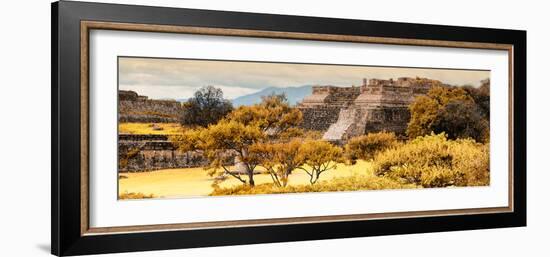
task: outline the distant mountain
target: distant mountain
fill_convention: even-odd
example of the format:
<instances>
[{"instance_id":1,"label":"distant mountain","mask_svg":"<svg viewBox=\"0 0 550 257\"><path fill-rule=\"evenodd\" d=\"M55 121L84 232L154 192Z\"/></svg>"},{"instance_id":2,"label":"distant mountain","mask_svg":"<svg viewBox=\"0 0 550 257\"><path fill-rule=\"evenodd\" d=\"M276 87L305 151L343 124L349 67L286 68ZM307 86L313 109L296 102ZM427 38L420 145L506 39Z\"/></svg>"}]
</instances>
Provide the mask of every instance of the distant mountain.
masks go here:
<instances>
[{"instance_id":1,"label":"distant mountain","mask_svg":"<svg viewBox=\"0 0 550 257\"><path fill-rule=\"evenodd\" d=\"M280 88L272 87L266 88L258 92L242 96L236 98L231 100L234 107L237 107L243 105L251 105L262 102L261 101L262 96L267 96L273 94L280 94L284 93L288 100L290 105L294 105L299 102L305 97L311 94L312 90L312 86L308 85L303 85L305 86Z\"/></svg>"}]
</instances>

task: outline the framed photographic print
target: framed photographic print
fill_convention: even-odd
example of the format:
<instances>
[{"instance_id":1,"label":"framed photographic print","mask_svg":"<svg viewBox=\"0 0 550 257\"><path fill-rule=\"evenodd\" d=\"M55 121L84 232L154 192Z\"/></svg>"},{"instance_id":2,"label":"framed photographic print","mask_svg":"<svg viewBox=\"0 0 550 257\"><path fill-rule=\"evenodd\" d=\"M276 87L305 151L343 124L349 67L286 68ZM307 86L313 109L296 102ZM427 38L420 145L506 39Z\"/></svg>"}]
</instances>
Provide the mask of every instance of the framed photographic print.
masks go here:
<instances>
[{"instance_id":1,"label":"framed photographic print","mask_svg":"<svg viewBox=\"0 0 550 257\"><path fill-rule=\"evenodd\" d=\"M245 13L61 1L52 6L52 254L73 255L322 239L522 226L526 226L526 31Z\"/></svg>"}]
</instances>

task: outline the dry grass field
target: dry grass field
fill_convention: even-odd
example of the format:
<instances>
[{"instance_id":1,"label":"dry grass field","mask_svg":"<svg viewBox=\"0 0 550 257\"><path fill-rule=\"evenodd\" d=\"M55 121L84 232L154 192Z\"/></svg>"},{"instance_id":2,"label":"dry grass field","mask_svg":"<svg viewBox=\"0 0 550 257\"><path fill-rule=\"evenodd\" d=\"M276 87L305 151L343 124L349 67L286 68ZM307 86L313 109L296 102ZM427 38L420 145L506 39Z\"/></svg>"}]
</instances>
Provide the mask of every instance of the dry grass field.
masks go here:
<instances>
[{"instance_id":1,"label":"dry grass field","mask_svg":"<svg viewBox=\"0 0 550 257\"><path fill-rule=\"evenodd\" d=\"M165 135L169 135L180 134L184 129L180 124L176 123L119 123L118 127L119 131L119 134L153 134L157 135L160 134ZM155 126L159 129L155 129L154 127Z\"/></svg>"},{"instance_id":2,"label":"dry grass field","mask_svg":"<svg viewBox=\"0 0 550 257\"><path fill-rule=\"evenodd\" d=\"M139 193L147 195L152 195L156 198L174 198L200 196L207 196L214 190L211 186L214 179L206 174L208 172L201 168L183 168L181 169L167 169L150 172L130 173L119 173L123 178L119 179L119 194L132 193ZM356 175L376 176L372 172L371 163L363 161L359 161L354 165L348 165L340 164L336 169L328 171L320 178L320 181L325 181L340 177L350 177ZM289 177L289 185L309 185L309 177L303 170L295 170ZM254 176L256 184L272 183L271 177L267 174L258 174ZM243 184L230 176L228 179L220 183L220 187L224 188Z\"/></svg>"}]
</instances>

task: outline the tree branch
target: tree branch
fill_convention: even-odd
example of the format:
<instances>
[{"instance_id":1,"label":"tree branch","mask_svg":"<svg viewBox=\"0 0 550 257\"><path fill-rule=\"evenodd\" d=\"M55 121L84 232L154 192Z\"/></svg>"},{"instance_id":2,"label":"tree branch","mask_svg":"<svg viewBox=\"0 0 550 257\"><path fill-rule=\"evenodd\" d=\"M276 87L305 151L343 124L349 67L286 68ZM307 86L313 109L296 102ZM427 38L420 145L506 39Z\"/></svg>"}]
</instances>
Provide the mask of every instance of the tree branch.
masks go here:
<instances>
[{"instance_id":1,"label":"tree branch","mask_svg":"<svg viewBox=\"0 0 550 257\"><path fill-rule=\"evenodd\" d=\"M240 181L245 184L247 183L247 181L241 177L240 176L239 174L232 172L225 167L226 166L221 165L221 166L224 170L226 174L228 174L232 176Z\"/></svg>"},{"instance_id":2,"label":"tree branch","mask_svg":"<svg viewBox=\"0 0 550 257\"><path fill-rule=\"evenodd\" d=\"M300 167L298 168L306 172L310 177L313 176L313 170L312 173L308 172L307 169L303 168L304 167Z\"/></svg>"}]
</instances>

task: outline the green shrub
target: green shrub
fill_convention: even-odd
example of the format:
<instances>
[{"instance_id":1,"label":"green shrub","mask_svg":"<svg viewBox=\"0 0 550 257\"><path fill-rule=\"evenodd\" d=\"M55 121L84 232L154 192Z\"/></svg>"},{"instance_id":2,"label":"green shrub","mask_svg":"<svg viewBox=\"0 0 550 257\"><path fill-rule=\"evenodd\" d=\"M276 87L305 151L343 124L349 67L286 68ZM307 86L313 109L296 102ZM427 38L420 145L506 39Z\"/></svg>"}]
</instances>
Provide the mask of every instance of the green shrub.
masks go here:
<instances>
[{"instance_id":1,"label":"green shrub","mask_svg":"<svg viewBox=\"0 0 550 257\"><path fill-rule=\"evenodd\" d=\"M393 132L379 132L377 133L370 133L366 135L355 137L349 140L345 147L345 151L346 157L351 163L355 163L358 159L367 160L371 160L375 154L383 150L396 146L398 143L396 136Z\"/></svg>"},{"instance_id":2,"label":"green shrub","mask_svg":"<svg viewBox=\"0 0 550 257\"><path fill-rule=\"evenodd\" d=\"M444 133L440 133L442 134L419 137L399 147L387 150L376 155L374 161L374 173L379 176L394 179L402 183L411 183L425 187L470 186L480 186L489 184L489 145L477 143L471 139L448 140Z\"/></svg>"},{"instance_id":3,"label":"green shrub","mask_svg":"<svg viewBox=\"0 0 550 257\"><path fill-rule=\"evenodd\" d=\"M181 114L180 121L181 125L206 127L211 124L215 124L233 110L233 107L230 101L224 98L222 89L211 86L202 87L195 92L193 97L187 100L183 105L183 110Z\"/></svg>"},{"instance_id":4,"label":"green shrub","mask_svg":"<svg viewBox=\"0 0 550 257\"><path fill-rule=\"evenodd\" d=\"M347 191L395 189L415 188L417 186L410 184L403 184L393 180L381 177L362 175L355 175L355 176L335 178L329 181L321 181L311 185L290 185L286 187L280 187L269 183L257 185L254 187L247 185L240 185L228 188L216 188L210 195L237 195L260 194L302 193L307 192L324 192Z\"/></svg>"}]
</instances>

